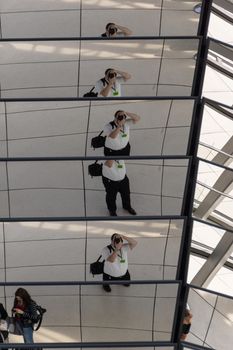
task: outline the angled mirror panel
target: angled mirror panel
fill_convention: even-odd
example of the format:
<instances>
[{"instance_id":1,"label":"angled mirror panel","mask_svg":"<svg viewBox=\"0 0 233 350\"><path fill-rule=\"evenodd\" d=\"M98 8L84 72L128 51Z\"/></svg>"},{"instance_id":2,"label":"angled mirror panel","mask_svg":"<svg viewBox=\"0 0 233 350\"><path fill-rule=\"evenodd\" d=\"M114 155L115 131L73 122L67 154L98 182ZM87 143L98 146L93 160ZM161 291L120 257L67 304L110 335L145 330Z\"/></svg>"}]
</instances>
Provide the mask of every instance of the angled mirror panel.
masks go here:
<instances>
[{"instance_id":1,"label":"angled mirror panel","mask_svg":"<svg viewBox=\"0 0 233 350\"><path fill-rule=\"evenodd\" d=\"M1 196L1 217L48 217L105 216L109 215L105 201L105 192L101 176L91 178L88 174L88 166L94 161L58 161L54 160L49 162L38 161L16 162L1 162L2 183ZM130 182L131 198L132 206L134 206L139 215L180 215L183 200L183 196L189 162L185 159L174 160L126 160L125 165L126 171ZM127 215L128 212L122 208L120 199L118 195L116 203L119 215ZM176 186L172 186L174 183L174 176L176 176L175 182Z\"/></svg>"},{"instance_id":2,"label":"angled mirror panel","mask_svg":"<svg viewBox=\"0 0 233 350\"><path fill-rule=\"evenodd\" d=\"M176 284L170 285L166 284L162 285L148 285L144 293L135 285L131 285L129 292L122 290L121 286L114 286L114 292L110 296L94 294L96 287L86 286L82 288L82 311L82 334L85 341L109 341L152 340L158 340L162 333L163 340L170 340L177 294L178 289ZM156 310L162 314L160 319L156 318ZM105 311L106 307L110 310L107 318ZM157 336L157 329L161 331ZM152 335L153 326L154 324L154 331ZM170 304L170 309L166 306ZM98 326L98 331L94 328ZM95 306L95 312L92 311ZM118 312L114 312L117 308Z\"/></svg>"},{"instance_id":3,"label":"angled mirror panel","mask_svg":"<svg viewBox=\"0 0 233 350\"><path fill-rule=\"evenodd\" d=\"M130 133L131 155L186 155L194 104L194 100L128 101L97 101L57 102L14 102L0 103L0 141L2 146L0 149L1 157L51 157L62 156L66 157L73 156L102 156L104 148L92 149L91 144L91 139L99 134L107 123L113 120L117 110L122 110L137 114L141 118L138 123L130 125ZM138 141L144 139L143 143Z\"/></svg>"},{"instance_id":4,"label":"angled mirror panel","mask_svg":"<svg viewBox=\"0 0 233 350\"><path fill-rule=\"evenodd\" d=\"M35 301L47 309L42 326L39 331L35 334L35 342L44 342L53 343L62 342L117 341L130 341L141 340L148 341L157 340L152 333L154 323L157 327L164 330L164 334L163 339L170 338L173 325L173 311L177 298L179 283L175 282L166 284L152 283L148 284L146 289L142 289L140 284L131 284L129 289L119 285L113 286L116 292L106 295L102 288L102 285L64 286L25 286ZM6 307L10 310L13 304L14 293L18 286L5 287L4 297L6 302ZM155 308L160 310L162 317L155 320ZM10 342L20 342L19 337L11 335ZM165 299L173 306L170 312L166 306ZM108 313L105 312L107 307Z\"/></svg>"},{"instance_id":5,"label":"angled mirror panel","mask_svg":"<svg viewBox=\"0 0 233 350\"><path fill-rule=\"evenodd\" d=\"M218 349L229 350L231 349L232 339L232 331L233 320L232 316L233 304L233 299L223 295L218 295L214 293L209 293L206 291L193 288L189 289L188 303L192 311L193 317L190 336L188 334L187 340L204 346Z\"/></svg>"},{"instance_id":6,"label":"angled mirror panel","mask_svg":"<svg viewBox=\"0 0 233 350\"><path fill-rule=\"evenodd\" d=\"M166 95L180 95L189 96L191 89L196 62L193 57L197 51L199 39L169 40L151 40L128 40L66 41L50 41L42 42L38 41L8 42L3 42L0 49L1 96L6 98L49 97L82 97L99 79L103 78L106 69L111 67L131 74L131 78L122 85L122 96L151 96L164 95L163 89L166 88Z\"/></svg>"},{"instance_id":7,"label":"angled mirror panel","mask_svg":"<svg viewBox=\"0 0 233 350\"><path fill-rule=\"evenodd\" d=\"M223 103L229 106L232 106L232 98L233 80L231 76L226 74L224 74L216 69L215 69L207 64L206 69L204 82L203 89L203 96L204 96L211 99L217 101L215 102Z\"/></svg>"},{"instance_id":8,"label":"angled mirror panel","mask_svg":"<svg viewBox=\"0 0 233 350\"><path fill-rule=\"evenodd\" d=\"M213 105L207 103L204 107L204 111L203 115L198 154L200 157L229 167L232 167L233 139L232 137L233 133L233 109L226 109L219 105Z\"/></svg>"},{"instance_id":9,"label":"angled mirror panel","mask_svg":"<svg viewBox=\"0 0 233 350\"><path fill-rule=\"evenodd\" d=\"M201 1L174 1L148 0L144 2L137 2L130 0L125 3L121 1L104 1L100 2L92 1L86 1L82 2L79 0L50 2L52 1L39 1L35 4L29 1L21 1L20 4L13 1L1 0L1 32L2 38L33 38L60 37L99 36L104 32L106 23L112 22L129 27L135 36L146 35L150 36L171 35L196 35L199 21L199 15L193 11L193 7Z\"/></svg>"},{"instance_id":10,"label":"angled mirror panel","mask_svg":"<svg viewBox=\"0 0 233 350\"><path fill-rule=\"evenodd\" d=\"M195 214L198 218L202 218L207 219L209 215L213 212L217 213L227 219L231 220L232 211L233 195L232 185L233 181L233 173L232 169L220 167L215 164L207 163L201 160L199 163L197 183L195 195Z\"/></svg>"},{"instance_id":11,"label":"angled mirror panel","mask_svg":"<svg viewBox=\"0 0 233 350\"><path fill-rule=\"evenodd\" d=\"M143 221L139 220L133 221L113 221L45 222L9 222L1 223L1 239L0 248L2 252L0 264L0 269L2 276L2 280L9 281L55 281L59 280L66 281L74 280L85 281L93 281L93 276L90 272L90 264L100 256L104 247L111 243L110 237L116 232L135 239L138 243L135 249L129 252L129 271L133 280L154 280L175 279L177 270L183 226L183 220L172 220ZM102 275L96 275L94 280L102 281ZM27 254L22 254L22 251L27 251Z\"/></svg>"},{"instance_id":12,"label":"angled mirror panel","mask_svg":"<svg viewBox=\"0 0 233 350\"><path fill-rule=\"evenodd\" d=\"M211 37L216 39L227 43L232 45L233 43L232 37L233 25L233 20L229 17L230 21L229 21L223 17L225 16L221 16L221 13L212 12L210 18L208 34ZM229 15L227 12L227 16Z\"/></svg>"}]
</instances>

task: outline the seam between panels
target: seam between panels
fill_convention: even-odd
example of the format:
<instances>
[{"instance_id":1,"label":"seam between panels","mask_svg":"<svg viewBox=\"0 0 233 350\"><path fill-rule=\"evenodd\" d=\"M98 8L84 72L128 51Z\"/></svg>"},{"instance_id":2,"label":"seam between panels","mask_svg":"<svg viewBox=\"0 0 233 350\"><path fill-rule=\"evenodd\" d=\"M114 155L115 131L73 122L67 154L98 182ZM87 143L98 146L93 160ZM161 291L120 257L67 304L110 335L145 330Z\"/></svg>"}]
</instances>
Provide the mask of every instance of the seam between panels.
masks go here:
<instances>
[{"instance_id":1,"label":"seam between panels","mask_svg":"<svg viewBox=\"0 0 233 350\"><path fill-rule=\"evenodd\" d=\"M6 283L7 280L7 276L6 269L7 271L6 261L6 249L5 232L5 224L3 221L2 225L3 235L3 250L4 266L4 277ZM6 306L6 287L5 284L3 288L4 292L4 298L5 308Z\"/></svg>"},{"instance_id":2,"label":"seam between panels","mask_svg":"<svg viewBox=\"0 0 233 350\"><path fill-rule=\"evenodd\" d=\"M165 272L164 274L165 267L166 251L168 243L168 239L170 231L171 225L171 220L169 220L167 232L165 245L164 249L163 262L162 266L163 270L163 274L162 278L165 279Z\"/></svg>"},{"instance_id":3,"label":"seam between panels","mask_svg":"<svg viewBox=\"0 0 233 350\"><path fill-rule=\"evenodd\" d=\"M152 320L152 341L154 341L154 333L155 317L155 309L156 305L157 291L157 283L155 286L154 300L153 305Z\"/></svg>"},{"instance_id":4,"label":"seam between panels","mask_svg":"<svg viewBox=\"0 0 233 350\"><path fill-rule=\"evenodd\" d=\"M203 346L206 342L206 341L208 334L212 321L214 315L215 309L216 311L216 306L218 301L218 297L217 295L216 299L213 309L209 323L205 336L203 342Z\"/></svg>"}]
</instances>

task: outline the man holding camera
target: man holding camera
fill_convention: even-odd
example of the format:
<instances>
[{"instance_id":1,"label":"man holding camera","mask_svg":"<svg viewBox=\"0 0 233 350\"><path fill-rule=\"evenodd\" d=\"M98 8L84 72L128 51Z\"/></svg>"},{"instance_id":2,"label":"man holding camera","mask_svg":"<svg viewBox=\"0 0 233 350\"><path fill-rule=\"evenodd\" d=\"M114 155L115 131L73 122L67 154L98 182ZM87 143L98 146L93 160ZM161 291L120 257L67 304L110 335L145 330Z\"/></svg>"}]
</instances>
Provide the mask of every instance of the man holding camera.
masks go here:
<instances>
[{"instance_id":1,"label":"man holding camera","mask_svg":"<svg viewBox=\"0 0 233 350\"><path fill-rule=\"evenodd\" d=\"M125 82L131 78L131 76L129 73L110 68L108 68L105 72L105 77L97 81L96 85L95 86L95 92L97 92L99 96L106 97L120 97L121 95L121 83Z\"/></svg>"},{"instance_id":2,"label":"man holding camera","mask_svg":"<svg viewBox=\"0 0 233 350\"><path fill-rule=\"evenodd\" d=\"M104 150L104 155L106 156L119 155L117 156L123 155L127 156L130 155L129 133L131 124L136 124L140 120L140 116L134 113L127 112L122 110L119 110L115 113L113 121L105 125L104 130L104 135L106 135Z\"/></svg>"},{"instance_id":3,"label":"man holding camera","mask_svg":"<svg viewBox=\"0 0 233 350\"><path fill-rule=\"evenodd\" d=\"M105 28L105 33L101 34L101 37L108 37L108 38L124 36L128 36L132 35L132 31L129 28L121 26L117 24L113 23L108 23Z\"/></svg>"},{"instance_id":4,"label":"man holding camera","mask_svg":"<svg viewBox=\"0 0 233 350\"><path fill-rule=\"evenodd\" d=\"M117 280L130 281L130 275L128 269L128 257L127 255L128 251L133 249L137 244L137 240L115 233L111 237L111 245L104 248L102 252L102 256L105 261L104 265L103 280L104 281ZM111 288L109 284L104 284L103 289L107 292L111 292ZM130 286L129 282L122 284L126 287ZM123 240L127 241L127 243L123 243Z\"/></svg>"},{"instance_id":5,"label":"man holding camera","mask_svg":"<svg viewBox=\"0 0 233 350\"><path fill-rule=\"evenodd\" d=\"M102 180L105 188L106 194L106 203L111 217L112 216L117 216L116 212L117 206L116 208L116 203L117 193L119 192L121 196L123 208L127 211L132 215L137 215L136 211L131 207L130 192L129 180L126 174L126 169L124 160L108 160L103 163L102 172Z\"/></svg>"}]
</instances>

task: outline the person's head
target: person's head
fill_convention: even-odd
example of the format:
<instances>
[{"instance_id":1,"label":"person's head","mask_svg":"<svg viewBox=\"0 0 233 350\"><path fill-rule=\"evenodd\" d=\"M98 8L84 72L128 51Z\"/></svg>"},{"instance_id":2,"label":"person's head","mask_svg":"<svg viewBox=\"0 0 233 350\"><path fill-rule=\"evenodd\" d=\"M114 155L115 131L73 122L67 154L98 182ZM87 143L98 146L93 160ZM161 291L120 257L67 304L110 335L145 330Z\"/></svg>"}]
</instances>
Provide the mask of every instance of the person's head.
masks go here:
<instances>
[{"instance_id":1,"label":"person's head","mask_svg":"<svg viewBox=\"0 0 233 350\"><path fill-rule=\"evenodd\" d=\"M192 318L192 314L191 314L190 310L186 309L184 315L185 319L190 320Z\"/></svg>"},{"instance_id":2,"label":"person's head","mask_svg":"<svg viewBox=\"0 0 233 350\"><path fill-rule=\"evenodd\" d=\"M114 36L117 32L118 29L117 28L115 24L116 23L108 23L105 28L106 30L107 37L108 36Z\"/></svg>"},{"instance_id":3,"label":"person's head","mask_svg":"<svg viewBox=\"0 0 233 350\"><path fill-rule=\"evenodd\" d=\"M123 244L123 240L121 236L122 235L117 234L119 233L114 233L111 237L111 242L112 246L118 248L116 249L120 249L121 248Z\"/></svg>"},{"instance_id":4,"label":"person's head","mask_svg":"<svg viewBox=\"0 0 233 350\"><path fill-rule=\"evenodd\" d=\"M29 306L27 305L29 305L31 301L31 297L29 293L23 288L18 288L15 293L15 303L19 305Z\"/></svg>"},{"instance_id":5,"label":"person's head","mask_svg":"<svg viewBox=\"0 0 233 350\"><path fill-rule=\"evenodd\" d=\"M106 80L110 80L116 77L117 75L116 71L112 68L108 68L105 72L105 78Z\"/></svg>"},{"instance_id":6,"label":"person's head","mask_svg":"<svg viewBox=\"0 0 233 350\"><path fill-rule=\"evenodd\" d=\"M127 116L126 115L124 111L123 110L119 110L115 112L114 119L115 122L121 122L119 123L124 124Z\"/></svg>"}]
</instances>

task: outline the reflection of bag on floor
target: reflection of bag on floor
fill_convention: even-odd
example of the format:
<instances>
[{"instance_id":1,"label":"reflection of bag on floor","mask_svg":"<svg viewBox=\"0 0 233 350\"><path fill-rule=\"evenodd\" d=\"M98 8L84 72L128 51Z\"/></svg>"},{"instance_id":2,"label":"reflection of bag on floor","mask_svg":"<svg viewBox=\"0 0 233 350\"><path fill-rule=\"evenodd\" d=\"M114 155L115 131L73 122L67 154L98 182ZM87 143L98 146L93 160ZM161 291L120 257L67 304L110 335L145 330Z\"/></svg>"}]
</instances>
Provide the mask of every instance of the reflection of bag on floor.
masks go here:
<instances>
[{"instance_id":1,"label":"reflection of bag on floor","mask_svg":"<svg viewBox=\"0 0 233 350\"><path fill-rule=\"evenodd\" d=\"M88 167L88 171L89 175L93 177L96 176L102 176L102 164L98 164L97 162L99 161L96 161L96 162L89 165Z\"/></svg>"},{"instance_id":2,"label":"reflection of bag on floor","mask_svg":"<svg viewBox=\"0 0 233 350\"><path fill-rule=\"evenodd\" d=\"M100 262L99 260L101 259L102 255L100 255L98 259L93 263L90 264L90 273L92 273L94 278L94 275L103 274L104 268L104 260ZM108 245L107 248L108 248L110 252L110 254L113 249L111 245Z\"/></svg>"},{"instance_id":3,"label":"reflection of bag on floor","mask_svg":"<svg viewBox=\"0 0 233 350\"><path fill-rule=\"evenodd\" d=\"M95 87L91 87L93 88L88 92L83 95L83 97L97 97L98 96L98 92L96 93L95 93L92 91L96 88Z\"/></svg>"},{"instance_id":4,"label":"reflection of bag on floor","mask_svg":"<svg viewBox=\"0 0 233 350\"><path fill-rule=\"evenodd\" d=\"M103 129L99 134L99 135L91 139L91 145L94 149L104 147L106 138L106 136L101 136L103 132Z\"/></svg>"}]
</instances>

